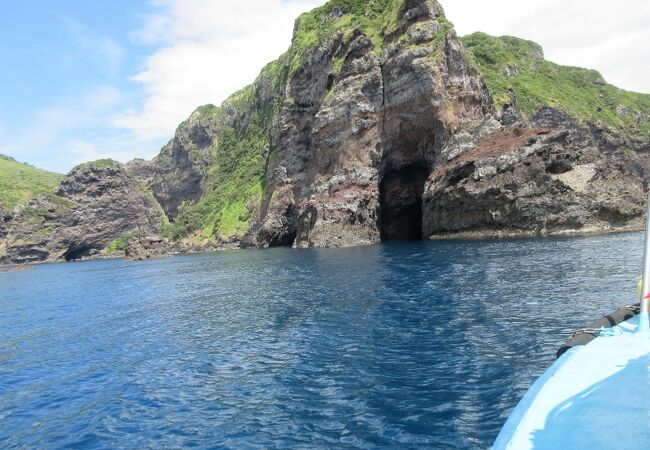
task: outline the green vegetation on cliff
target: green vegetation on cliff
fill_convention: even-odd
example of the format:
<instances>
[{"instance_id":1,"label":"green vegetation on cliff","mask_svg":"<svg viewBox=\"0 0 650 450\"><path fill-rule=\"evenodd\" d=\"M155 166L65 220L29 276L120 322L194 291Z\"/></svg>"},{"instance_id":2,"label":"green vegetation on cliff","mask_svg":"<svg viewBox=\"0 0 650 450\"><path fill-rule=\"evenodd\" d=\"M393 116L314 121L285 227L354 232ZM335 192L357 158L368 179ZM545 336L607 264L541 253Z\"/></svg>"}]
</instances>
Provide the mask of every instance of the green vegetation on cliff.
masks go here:
<instances>
[{"instance_id":1,"label":"green vegetation on cliff","mask_svg":"<svg viewBox=\"0 0 650 450\"><path fill-rule=\"evenodd\" d=\"M284 56L277 61L266 66L254 83L230 97L218 108L208 105L197 111L204 120L209 116L215 121L218 132L211 152L213 163L208 170L203 185L204 194L196 204L183 204L174 223L165 228L165 236L175 239L198 232L199 238L208 239L219 237L227 239L235 235L242 235L249 226L252 215L259 207L263 193L266 174L266 163L270 150L270 130L272 122L281 105L282 92L286 75L286 60ZM187 121L180 126L188 126Z\"/></svg>"},{"instance_id":2,"label":"green vegetation on cliff","mask_svg":"<svg viewBox=\"0 0 650 450\"><path fill-rule=\"evenodd\" d=\"M160 230L164 229L170 225L168 218L165 213L160 204L149 188L146 187L143 182L132 176L131 179L146 199L149 204L151 208L151 214L154 215L159 224Z\"/></svg>"},{"instance_id":3,"label":"green vegetation on cliff","mask_svg":"<svg viewBox=\"0 0 650 450\"><path fill-rule=\"evenodd\" d=\"M192 121L205 119L218 114L219 108L212 104L200 105L194 112L193 112L189 118L179 124L177 128L176 133L181 132L188 128Z\"/></svg>"},{"instance_id":4,"label":"green vegetation on cliff","mask_svg":"<svg viewBox=\"0 0 650 450\"><path fill-rule=\"evenodd\" d=\"M373 42L377 51L381 50L383 43L383 34L398 23L399 13L405 0L332 0L322 6L300 16L297 20L292 43L292 72L299 66L301 57L306 51L335 36L337 32L342 31L349 34L356 29L362 30Z\"/></svg>"},{"instance_id":5,"label":"green vegetation on cliff","mask_svg":"<svg viewBox=\"0 0 650 450\"><path fill-rule=\"evenodd\" d=\"M544 60L542 48L536 43L509 36L495 37L482 33L476 33L462 38L462 43L472 54L488 85L498 108L510 102L510 89L515 93L519 107L527 119L541 107L548 106L563 110L576 119L606 128L623 136L650 136L650 95L639 94L622 90L606 83L598 71L560 65Z\"/></svg>"},{"instance_id":6,"label":"green vegetation on cliff","mask_svg":"<svg viewBox=\"0 0 650 450\"><path fill-rule=\"evenodd\" d=\"M328 40L332 40L338 33L343 32L343 41L347 42L356 37L355 32L361 32L373 42L375 53L380 54L383 48L385 37L390 35L398 29L400 22L400 16L405 6L406 0L331 0L322 6L300 16L297 20L291 48L291 66L290 73L294 73L300 66L304 55L309 50ZM441 13L438 20L442 27L437 36L441 36L452 30L453 26L445 17L440 9ZM339 55L334 62L334 72L338 71L342 65L344 55Z\"/></svg>"},{"instance_id":7,"label":"green vegetation on cliff","mask_svg":"<svg viewBox=\"0 0 650 450\"><path fill-rule=\"evenodd\" d=\"M39 169L26 164L20 163L9 157L0 154L0 206L10 209L19 204L24 204L37 195L47 193L53 190L58 184L62 175Z\"/></svg>"},{"instance_id":8,"label":"green vegetation on cliff","mask_svg":"<svg viewBox=\"0 0 650 450\"><path fill-rule=\"evenodd\" d=\"M73 168L71 172L78 171L76 170L81 170L93 168L117 168L121 166L121 163L112 159L108 158L109 159L101 159L87 162L79 164Z\"/></svg>"},{"instance_id":9,"label":"green vegetation on cliff","mask_svg":"<svg viewBox=\"0 0 650 450\"><path fill-rule=\"evenodd\" d=\"M124 233L117 238L112 241L104 250L104 254L111 255L120 252L125 252L128 246L130 239L135 235L135 231Z\"/></svg>"}]
</instances>

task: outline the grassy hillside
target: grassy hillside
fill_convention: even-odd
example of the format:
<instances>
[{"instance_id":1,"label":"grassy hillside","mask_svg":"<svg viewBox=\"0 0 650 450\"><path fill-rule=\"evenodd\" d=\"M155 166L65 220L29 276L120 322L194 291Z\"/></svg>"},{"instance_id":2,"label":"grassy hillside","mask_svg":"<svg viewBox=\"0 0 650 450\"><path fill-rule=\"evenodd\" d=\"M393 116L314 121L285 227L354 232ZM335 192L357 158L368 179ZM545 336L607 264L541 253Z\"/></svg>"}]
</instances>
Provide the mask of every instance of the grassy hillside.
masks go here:
<instances>
[{"instance_id":1,"label":"grassy hillside","mask_svg":"<svg viewBox=\"0 0 650 450\"><path fill-rule=\"evenodd\" d=\"M598 71L560 65L544 60L542 48L536 43L509 36L495 37L482 33L476 33L462 38L463 44L470 52L482 72L499 108L510 100L509 89L515 92L519 106L524 116L529 117L544 105L564 110L576 119L606 128L626 138L634 137L645 138L650 137L650 95L629 92L608 84Z\"/></svg>"},{"instance_id":2,"label":"grassy hillside","mask_svg":"<svg viewBox=\"0 0 650 450\"><path fill-rule=\"evenodd\" d=\"M20 163L9 157L0 154L0 206L11 209L17 205L26 203L32 198L40 194L52 191L58 184L62 175L38 169L29 165Z\"/></svg>"}]
</instances>

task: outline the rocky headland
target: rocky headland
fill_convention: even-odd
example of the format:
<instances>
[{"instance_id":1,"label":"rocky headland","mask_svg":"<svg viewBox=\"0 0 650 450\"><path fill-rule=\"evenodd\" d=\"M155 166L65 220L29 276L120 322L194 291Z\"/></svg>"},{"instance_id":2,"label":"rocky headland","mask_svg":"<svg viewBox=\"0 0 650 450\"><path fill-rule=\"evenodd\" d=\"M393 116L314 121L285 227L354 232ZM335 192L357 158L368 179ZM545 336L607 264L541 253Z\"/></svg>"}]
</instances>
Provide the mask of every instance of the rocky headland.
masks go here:
<instances>
[{"instance_id":1,"label":"rocky headland","mask_svg":"<svg viewBox=\"0 0 650 450\"><path fill-rule=\"evenodd\" d=\"M439 3L433 0L334 0L297 19L291 48L263 70L256 81L218 106L203 105L178 127L174 137L152 161L136 160L125 165L108 160L83 164L61 179L56 188L10 208L0 206L0 263L24 263L122 255L142 260L174 252L240 247L340 247L375 243L383 240L535 235L636 230L642 227L650 163L650 95L630 93L611 86L595 71L557 65L545 60L540 45L512 37L492 37L481 33L459 38Z\"/></svg>"}]
</instances>

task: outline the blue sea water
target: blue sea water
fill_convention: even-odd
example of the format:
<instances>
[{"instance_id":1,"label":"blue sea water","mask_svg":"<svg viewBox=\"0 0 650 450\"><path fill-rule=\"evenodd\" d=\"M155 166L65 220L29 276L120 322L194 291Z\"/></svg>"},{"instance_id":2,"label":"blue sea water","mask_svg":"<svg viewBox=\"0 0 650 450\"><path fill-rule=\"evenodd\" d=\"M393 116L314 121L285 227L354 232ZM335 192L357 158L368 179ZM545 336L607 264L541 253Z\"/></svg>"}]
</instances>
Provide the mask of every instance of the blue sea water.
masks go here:
<instances>
[{"instance_id":1,"label":"blue sea water","mask_svg":"<svg viewBox=\"0 0 650 450\"><path fill-rule=\"evenodd\" d=\"M24 272L0 273L0 448L448 448L469 449L489 447L514 406L534 380L554 361L554 353L571 332L621 305L634 302L635 281L641 269L642 237L639 233L597 237L461 242L427 242L395 243L343 250L251 250L180 256L141 263L112 260L46 265Z\"/></svg>"}]
</instances>

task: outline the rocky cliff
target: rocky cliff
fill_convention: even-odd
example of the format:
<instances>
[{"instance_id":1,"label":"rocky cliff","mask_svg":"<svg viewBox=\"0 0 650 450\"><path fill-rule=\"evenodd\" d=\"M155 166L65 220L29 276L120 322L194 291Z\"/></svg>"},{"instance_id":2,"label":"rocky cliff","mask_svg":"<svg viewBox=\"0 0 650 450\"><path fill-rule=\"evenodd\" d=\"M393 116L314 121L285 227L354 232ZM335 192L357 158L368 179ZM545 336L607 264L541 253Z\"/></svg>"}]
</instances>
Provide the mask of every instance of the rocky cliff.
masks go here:
<instances>
[{"instance_id":1,"label":"rocky cliff","mask_svg":"<svg viewBox=\"0 0 650 450\"><path fill-rule=\"evenodd\" d=\"M298 20L292 50L296 70L289 69L284 102L272 133L279 152L268 173L268 184L263 203L242 243L246 246L291 245L300 247L347 246L396 239L428 238L458 233L479 235L506 234L540 234L573 231L580 232L639 228L643 211L646 158L643 152L650 149L649 97L626 93L606 84L596 72L553 65L545 61L540 46L522 40L475 35L459 41L438 3L422 0L388 2L374 17L373 3L332 2ZM317 34L319 29L328 31L300 54L302 37Z\"/></svg>"},{"instance_id":2,"label":"rocky cliff","mask_svg":"<svg viewBox=\"0 0 650 450\"><path fill-rule=\"evenodd\" d=\"M200 106L177 130L174 137L154 160L76 168L55 191L13 211L0 225L0 257L15 262L48 259L68 259L129 249L129 237L158 234L166 239L149 236L145 245L132 239L131 247L160 255L153 242L181 250L221 246L264 247L274 246L333 247L367 244L392 239L423 239L454 236L533 235L639 229L642 221L650 160L650 96L623 91L606 83L596 71L559 66L545 60L540 45L512 37L497 38L479 33L459 39L439 3L433 0L333 0L297 19L291 49L264 69L256 81L218 106Z\"/></svg>"},{"instance_id":3,"label":"rocky cliff","mask_svg":"<svg viewBox=\"0 0 650 450\"><path fill-rule=\"evenodd\" d=\"M451 136L460 129L482 121L492 110L492 98L478 71L468 63L458 40L438 3L408 1L399 6L393 23L386 23L383 12L323 8L320 17L302 17L297 21L296 36L306 35L320 29L333 28L319 45L309 48L300 56L298 68L288 79L285 94L286 101L278 115L275 139L281 148L269 174L269 185L261 208L244 241L246 245L264 246L280 243L302 246L343 246L377 242L382 239L419 238L421 234L421 210L424 182L434 166L437 155ZM364 27L362 17L371 23Z\"/></svg>"},{"instance_id":4,"label":"rocky cliff","mask_svg":"<svg viewBox=\"0 0 650 450\"><path fill-rule=\"evenodd\" d=\"M98 255L118 237L135 229L154 233L159 232L166 219L156 200L142 185L140 181L128 175L123 165L112 160L103 160L78 166L62 179L55 191L38 196L27 204L16 207L6 224L4 242L0 249L0 262L19 264L39 261L74 260Z\"/></svg>"}]
</instances>

